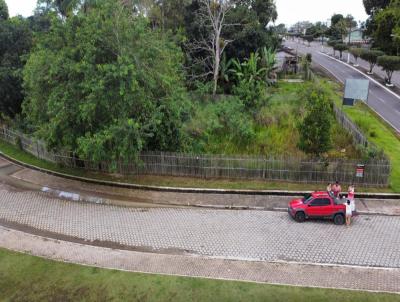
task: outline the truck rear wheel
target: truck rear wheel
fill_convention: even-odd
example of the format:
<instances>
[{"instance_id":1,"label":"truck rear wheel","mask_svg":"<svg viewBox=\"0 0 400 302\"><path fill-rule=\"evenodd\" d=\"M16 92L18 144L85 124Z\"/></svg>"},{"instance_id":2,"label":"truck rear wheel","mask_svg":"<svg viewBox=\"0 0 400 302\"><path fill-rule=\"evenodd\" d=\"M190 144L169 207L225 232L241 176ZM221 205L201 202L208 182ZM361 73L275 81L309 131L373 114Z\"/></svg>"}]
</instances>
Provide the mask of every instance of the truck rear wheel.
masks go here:
<instances>
[{"instance_id":1,"label":"truck rear wheel","mask_svg":"<svg viewBox=\"0 0 400 302\"><path fill-rule=\"evenodd\" d=\"M345 221L344 215L342 214L336 214L334 217L334 224L337 225L343 225Z\"/></svg>"}]
</instances>

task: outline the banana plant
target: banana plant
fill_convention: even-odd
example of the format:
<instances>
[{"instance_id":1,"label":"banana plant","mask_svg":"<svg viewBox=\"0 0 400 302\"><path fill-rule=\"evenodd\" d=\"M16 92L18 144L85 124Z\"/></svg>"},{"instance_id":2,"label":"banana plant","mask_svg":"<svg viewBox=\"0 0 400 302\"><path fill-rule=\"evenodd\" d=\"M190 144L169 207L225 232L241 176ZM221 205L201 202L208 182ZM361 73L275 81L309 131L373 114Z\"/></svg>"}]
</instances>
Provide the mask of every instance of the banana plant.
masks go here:
<instances>
[{"instance_id":1,"label":"banana plant","mask_svg":"<svg viewBox=\"0 0 400 302\"><path fill-rule=\"evenodd\" d=\"M222 59L220 63L220 81L225 82L223 83L228 83L230 82L230 78L229 78L231 71L231 67L233 64L233 59L227 60L225 52L222 57Z\"/></svg>"},{"instance_id":2,"label":"banana plant","mask_svg":"<svg viewBox=\"0 0 400 302\"><path fill-rule=\"evenodd\" d=\"M271 48L263 47L261 50L261 66L266 69L265 76L265 80L267 84L271 84L272 82L272 73L274 69L277 62L276 58L276 54L274 50Z\"/></svg>"},{"instance_id":3,"label":"banana plant","mask_svg":"<svg viewBox=\"0 0 400 302\"><path fill-rule=\"evenodd\" d=\"M240 81L254 82L255 81L264 81L265 74L266 72L266 68L260 66L260 57L257 51L256 53L251 53L250 58L246 59L245 61L241 63L236 59L232 60L233 69L233 73L237 80Z\"/></svg>"}]
</instances>

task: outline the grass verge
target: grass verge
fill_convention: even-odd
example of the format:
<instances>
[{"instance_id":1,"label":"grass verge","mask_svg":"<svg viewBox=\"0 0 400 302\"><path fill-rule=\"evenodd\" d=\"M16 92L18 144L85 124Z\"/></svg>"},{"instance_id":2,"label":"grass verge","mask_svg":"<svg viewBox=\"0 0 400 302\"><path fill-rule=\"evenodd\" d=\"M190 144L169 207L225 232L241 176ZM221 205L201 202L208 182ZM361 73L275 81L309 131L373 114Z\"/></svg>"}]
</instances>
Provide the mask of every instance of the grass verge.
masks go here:
<instances>
[{"instance_id":1,"label":"grass verge","mask_svg":"<svg viewBox=\"0 0 400 302\"><path fill-rule=\"evenodd\" d=\"M280 182L273 182L250 180L207 179L183 177L176 177L154 176L147 175L141 176L125 176L113 174L98 173L79 169L68 168L62 167L56 164L43 160L39 159L28 153L20 150L15 146L8 143L0 139L0 151L7 155L25 163L53 171L71 175L96 179L103 180L123 182L143 185L176 187L193 188L227 189L258 190L283 190L304 191L302 190L314 191L324 189L324 184L308 184ZM385 188L380 188L361 187L357 188L359 192L368 192L375 193L392 192L392 190Z\"/></svg>"},{"instance_id":2,"label":"grass verge","mask_svg":"<svg viewBox=\"0 0 400 302\"><path fill-rule=\"evenodd\" d=\"M311 302L316 301L400 301L400 295L340 290L278 286L272 285L229 281L141 274L94 268L45 260L40 258L12 252L0 248L0 300L5 301L158 301L303 301Z\"/></svg>"},{"instance_id":3,"label":"grass verge","mask_svg":"<svg viewBox=\"0 0 400 302\"><path fill-rule=\"evenodd\" d=\"M390 180L390 188L395 192L400 192L400 138L398 133L384 121L372 110L368 106L361 102L357 102L356 106L344 106L343 110L359 127L367 136L369 141L373 142L377 147L382 149L391 160L392 168ZM336 92L333 96L336 104L341 105L342 101L342 88L337 83L330 82L328 83Z\"/></svg>"}]
</instances>

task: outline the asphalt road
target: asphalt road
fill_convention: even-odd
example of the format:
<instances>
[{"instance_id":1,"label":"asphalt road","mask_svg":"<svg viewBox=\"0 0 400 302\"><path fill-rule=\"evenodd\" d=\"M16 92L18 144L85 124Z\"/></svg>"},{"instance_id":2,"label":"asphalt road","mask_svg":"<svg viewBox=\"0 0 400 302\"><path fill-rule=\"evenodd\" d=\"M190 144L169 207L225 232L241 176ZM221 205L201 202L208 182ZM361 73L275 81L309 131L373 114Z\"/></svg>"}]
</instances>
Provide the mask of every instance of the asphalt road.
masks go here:
<instances>
[{"instance_id":1,"label":"asphalt road","mask_svg":"<svg viewBox=\"0 0 400 302\"><path fill-rule=\"evenodd\" d=\"M385 120L400 134L400 97L391 93L383 87L370 80L370 86L368 104L375 111ZM367 75L361 73L346 65L339 62L331 57L321 53L319 47L308 47L302 44L291 41L288 41L284 44L298 51L298 53L312 53L313 62L321 66L328 71L338 80L343 83L348 79L368 79Z\"/></svg>"}]
</instances>

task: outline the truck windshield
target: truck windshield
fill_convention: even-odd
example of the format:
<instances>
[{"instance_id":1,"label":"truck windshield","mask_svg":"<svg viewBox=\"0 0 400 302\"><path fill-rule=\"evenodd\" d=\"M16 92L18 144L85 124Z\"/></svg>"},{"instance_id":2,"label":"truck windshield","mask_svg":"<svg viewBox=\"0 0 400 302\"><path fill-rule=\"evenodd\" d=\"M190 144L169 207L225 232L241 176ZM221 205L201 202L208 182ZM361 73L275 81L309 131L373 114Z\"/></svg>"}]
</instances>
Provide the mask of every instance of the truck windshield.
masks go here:
<instances>
[{"instance_id":1,"label":"truck windshield","mask_svg":"<svg viewBox=\"0 0 400 302\"><path fill-rule=\"evenodd\" d=\"M312 196L305 196L302 200L303 203L306 204L310 202L312 200L313 200Z\"/></svg>"}]
</instances>

